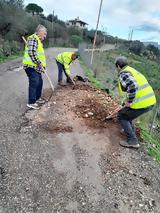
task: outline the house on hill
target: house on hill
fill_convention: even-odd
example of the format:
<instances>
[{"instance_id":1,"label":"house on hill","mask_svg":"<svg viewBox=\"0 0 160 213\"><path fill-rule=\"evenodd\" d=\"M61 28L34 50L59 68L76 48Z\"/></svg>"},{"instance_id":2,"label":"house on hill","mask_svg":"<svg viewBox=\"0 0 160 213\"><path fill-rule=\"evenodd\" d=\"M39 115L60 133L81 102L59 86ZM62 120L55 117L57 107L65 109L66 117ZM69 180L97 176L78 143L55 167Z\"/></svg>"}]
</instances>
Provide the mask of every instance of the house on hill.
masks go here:
<instances>
[{"instance_id":1,"label":"house on hill","mask_svg":"<svg viewBox=\"0 0 160 213\"><path fill-rule=\"evenodd\" d=\"M77 27L81 29L83 29L87 28L88 23L87 25L87 23L82 21L82 20L79 19L79 17L76 18L71 20L69 20L66 22L66 26L71 27Z\"/></svg>"}]
</instances>

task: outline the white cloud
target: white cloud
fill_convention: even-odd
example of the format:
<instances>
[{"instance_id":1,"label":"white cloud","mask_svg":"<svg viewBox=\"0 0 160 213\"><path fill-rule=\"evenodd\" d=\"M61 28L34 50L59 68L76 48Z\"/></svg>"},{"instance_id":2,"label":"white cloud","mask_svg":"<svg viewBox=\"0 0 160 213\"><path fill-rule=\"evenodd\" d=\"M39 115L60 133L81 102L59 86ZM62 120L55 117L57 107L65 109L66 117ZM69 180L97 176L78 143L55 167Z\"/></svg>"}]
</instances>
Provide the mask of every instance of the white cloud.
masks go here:
<instances>
[{"instance_id":1,"label":"white cloud","mask_svg":"<svg viewBox=\"0 0 160 213\"><path fill-rule=\"evenodd\" d=\"M115 0L109 1L103 0L101 15L100 22L99 26L103 26L108 28L111 33L113 28L117 30L117 36L119 31L123 29L125 36L129 30L130 25L135 28L138 26L153 25L153 30L156 31L157 26L157 31L160 26L160 22L157 16L158 13L160 17L160 0L124 0L118 1L120 0ZM68 1L60 0L57 1L53 0L35 0L34 2L41 6L44 10L46 16L54 10L55 14L57 14L60 19L65 20L71 19L79 16L81 19L89 24L89 28L95 28L97 19L100 2L100 0L66 0ZM31 3L31 0L25 0L25 4ZM151 28L148 28L149 32L151 32ZM147 31L147 26L146 29Z\"/></svg>"}]
</instances>

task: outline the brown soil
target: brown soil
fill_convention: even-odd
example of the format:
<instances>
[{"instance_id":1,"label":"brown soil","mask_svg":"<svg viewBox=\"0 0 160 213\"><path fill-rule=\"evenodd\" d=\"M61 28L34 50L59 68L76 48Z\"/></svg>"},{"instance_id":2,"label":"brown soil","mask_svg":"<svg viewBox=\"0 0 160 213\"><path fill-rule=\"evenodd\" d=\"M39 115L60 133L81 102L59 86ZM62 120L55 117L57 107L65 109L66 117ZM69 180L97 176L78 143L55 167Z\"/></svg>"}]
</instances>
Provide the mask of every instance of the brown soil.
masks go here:
<instances>
[{"instance_id":1,"label":"brown soil","mask_svg":"<svg viewBox=\"0 0 160 213\"><path fill-rule=\"evenodd\" d=\"M67 114L71 113L73 117L72 119L77 118L82 118L86 125L93 128L97 128L108 127L108 122L110 125L114 123L113 121L106 121L105 118L109 115L118 107L118 103L106 93L93 87L88 84L79 82L77 82L75 86L67 86L59 87L55 92L52 97L50 101L53 103L57 103L54 105L59 105L63 106L64 110ZM44 98L47 100L51 93L51 91L47 89L44 93ZM57 128L52 128L59 131L60 127Z\"/></svg>"}]
</instances>

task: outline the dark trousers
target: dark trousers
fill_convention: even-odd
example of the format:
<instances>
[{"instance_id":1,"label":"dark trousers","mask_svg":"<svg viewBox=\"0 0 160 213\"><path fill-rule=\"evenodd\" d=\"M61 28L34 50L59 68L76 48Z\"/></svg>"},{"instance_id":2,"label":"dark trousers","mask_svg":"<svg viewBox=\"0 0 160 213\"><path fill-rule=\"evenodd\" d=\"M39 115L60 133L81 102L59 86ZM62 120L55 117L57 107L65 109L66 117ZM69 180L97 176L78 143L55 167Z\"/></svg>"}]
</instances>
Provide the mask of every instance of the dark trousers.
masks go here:
<instances>
[{"instance_id":1,"label":"dark trousers","mask_svg":"<svg viewBox=\"0 0 160 213\"><path fill-rule=\"evenodd\" d=\"M150 106L150 107L139 109L134 109L127 107L124 108L119 111L118 115L118 119L120 123L122 128L123 128L125 133L126 133L127 137L127 141L133 141L138 142L138 141L133 124L132 125L132 120L133 120L143 114L147 112L153 108L153 106Z\"/></svg>"},{"instance_id":2,"label":"dark trousers","mask_svg":"<svg viewBox=\"0 0 160 213\"><path fill-rule=\"evenodd\" d=\"M28 77L29 81L29 93L28 102L29 104L33 104L40 98L42 93L43 81L41 73L37 72L34 68L32 68L29 67L25 69L25 71Z\"/></svg>"},{"instance_id":3,"label":"dark trousers","mask_svg":"<svg viewBox=\"0 0 160 213\"><path fill-rule=\"evenodd\" d=\"M68 82L68 76L65 70L64 65L59 62L56 60L56 61L58 68L58 82L61 82L63 78L63 71L65 75L66 77Z\"/></svg>"}]
</instances>

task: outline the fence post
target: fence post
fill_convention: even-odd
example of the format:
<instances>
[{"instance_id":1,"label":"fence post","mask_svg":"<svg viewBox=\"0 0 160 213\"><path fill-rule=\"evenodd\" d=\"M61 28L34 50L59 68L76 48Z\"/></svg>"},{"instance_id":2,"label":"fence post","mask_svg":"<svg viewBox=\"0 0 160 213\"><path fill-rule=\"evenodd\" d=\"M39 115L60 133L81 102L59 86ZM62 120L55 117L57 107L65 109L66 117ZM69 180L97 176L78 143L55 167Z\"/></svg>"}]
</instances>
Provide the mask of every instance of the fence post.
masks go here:
<instances>
[{"instance_id":1,"label":"fence post","mask_svg":"<svg viewBox=\"0 0 160 213\"><path fill-rule=\"evenodd\" d=\"M158 112L158 110L160 106L159 104L157 104L155 114L154 114L151 126L149 132L150 138L152 134L152 132L154 125Z\"/></svg>"}]
</instances>

